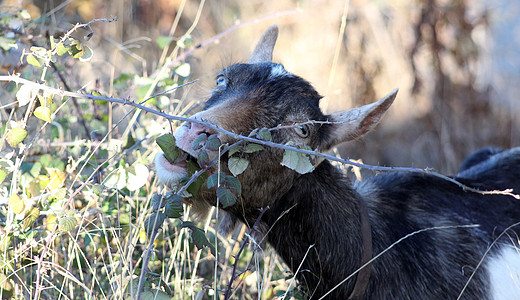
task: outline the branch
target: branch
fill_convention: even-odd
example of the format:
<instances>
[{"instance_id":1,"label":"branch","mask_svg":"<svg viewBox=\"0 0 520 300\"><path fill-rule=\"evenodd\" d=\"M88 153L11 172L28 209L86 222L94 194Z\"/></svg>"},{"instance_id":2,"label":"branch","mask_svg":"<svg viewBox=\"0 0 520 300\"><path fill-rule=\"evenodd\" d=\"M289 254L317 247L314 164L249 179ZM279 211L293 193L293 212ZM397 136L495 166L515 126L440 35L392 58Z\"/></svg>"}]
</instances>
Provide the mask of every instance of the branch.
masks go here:
<instances>
[{"instance_id":1,"label":"branch","mask_svg":"<svg viewBox=\"0 0 520 300\"><path fill-rule=\"evenodd\" d=\"M311 150L301 149L296 147L258 139L228 131L210 123L201 120L172 115L167 114L163 112L126 99L122 99L90 95L71 92L53 88L12 75L0 76L0 81L11 81L23 84L27 84L39 89L46 90L52 93L64 96L83 98L113 102L132 106L165 118L169 120L173 120L196 123L212 129L232 137L236 139L271 147L299 152L304 154L323 158L332 161L373 171L384 172L411 172L432 175L450 182L457 185L465 191L473 192L485 195L490 194L495 194L511 196L520 200L520 195L514 194L512 189L486 191L482 191L465 185L454 179L436 172L429 168L424 169L408 167L386 167L369 165L352 161L353 160L339 158L334 156L318 152L317 150ZM195 82L196 81L192 81L174 88L176 89Z\"/></svg>"},{"instance_id":2,"label":"branch","mask_svg":"<svg viewBox=\"0 0 520 300\"><path fill-rule=\"evenodd\" d=\"M92 30L90 27L91 24L95 22L109 22L117 21L117 17L113 17L110 19L105 19L107 18L101 19L94 19L86 23L82 24L78 23L65 34L51 51L52 52L54 53L58 45L63 43L69 38L71 34L77 30L77 29L87 27Z\"/></svg>"},{"instance_id":3,"label":"branch","mask_svg":"<svg viewBox=\"0 0 520 300\"><path fill-rule=\"evenodd\" d=\"M144 285L145 281L144 276L145 278L145 275L148 271L148 264L152 254L154 246L154 242L160 228L162 228L162 225L154 229L151 234L148 246L145 251L143 259L141 272L139 277L136 298L134 299L140 300ZM157 221L157 217L154 221L155 222Z\"/></svg>"}]
</instances>

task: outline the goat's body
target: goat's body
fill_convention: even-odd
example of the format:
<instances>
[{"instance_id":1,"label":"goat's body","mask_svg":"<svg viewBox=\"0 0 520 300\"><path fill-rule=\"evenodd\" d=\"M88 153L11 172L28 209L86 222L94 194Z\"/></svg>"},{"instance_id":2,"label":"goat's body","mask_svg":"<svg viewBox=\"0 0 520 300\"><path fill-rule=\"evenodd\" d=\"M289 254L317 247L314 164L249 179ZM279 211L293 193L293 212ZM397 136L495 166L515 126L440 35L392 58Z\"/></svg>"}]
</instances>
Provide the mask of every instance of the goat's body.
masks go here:
<instances>
[{"instance_id":1,"label":"goat's body","mask_svg":"<svg viewBox=\"0 0 520 300\"><path fill-rule=\"evenodd\" d=\"M230 217L229 224L239 220L249 225L256 223L261 232L307 288L311 298L317 299L331 291L327 299L344 299L362 294L365 299L456 299L462 292L462 299L520 299L520 254L516 253L518 227L512 228L495 243L495 239L506 229L520 220L520 201L509 195L482 194L465 190L457 184L425 172L380 174L353 186L331 162L312 159L314 170L308 168L301 174L280 164L284 151L274 147L266 147L252 154L245 151L233 155L248 160L249 166L238 177L242 185L240 201L223 208ZM192 117L246 136L260 127L271 128L272 143L305 145L322 153L341 143L357 138L373 128L393 102L397 90L377 102L337 114L324 115L319 108L319 95L310 84L303 79L286 71L282 65L270 62L277 33L276 27L271 27L263 36L248 64L236 64L224 69L217 77L217 85L202 111ZM454 179L466 186L486 191L514 189L513 193L520 194L520 148L505 151L489 148L472 154L463 164L461 170ZM201 153L191 145L200 134L216 134L223 143L235 143L235 139L196 122L186 122L175 133L177 146L195 158ZM368 218L371 225L373 256L386 251L369 265L371 272L367 287L362 286L367 280L357 280L356 275L339 286L335 287L359 268L366 254L367 236L361 228ZM163 182L174 183L188 172L181 171L183 166L170 163L159 154L156 160L158 175ZM216 204L215 189L203 189L190 200L195 211L203 211ZM230 174L227 155L220 157L220 171ZM264 216L259 221L260 210L267 207ZM394 242L409 236L387 250ZM364 212L363 203L367 206L368 216Z\"/></svg>"},{"instance_id":2,"label":"goat's body","mask_svg":"<svg viewBox=\"0 0 520 300\"><path fill-rule=\"evenodd\" d=\"M310 287L309 294L323 295L356 270L359 266L362 248L359 232L359 196L367 203L373 238L374 256L383 251L396 241L411 233L429 228L402 241L372 263L372 277L365 295L368 299L456 299L470 278L488 248L505 229L519 221L520 203L511 196L499 195L484 195L464 191L455 184L435 176L415 173L388 173L375 176L352 188L346 180L336 180L342 176L337 169L328 163L322 163L313 173L300 177L296 185L269 210L265 219L271 229L269 241L295 273L299 269L298 275L302 283ZM502 153L460 174L459 181L469 186L485 190L512 188L520 191L520 148ZM511 247L516 238L512 229L508 236L495 243L466 288L461 299L492 299L492 288L500 284L490 282L490 271L495 267L489 263L504 263L498 259L504 247ZM330 299L344 299L352 289L355 277L331 292ZM491 173L501 176L490 177ZM465 225L479 225L469 228ZM511 277L519 277L513 272Z\"/></svg>"}]
</instances>

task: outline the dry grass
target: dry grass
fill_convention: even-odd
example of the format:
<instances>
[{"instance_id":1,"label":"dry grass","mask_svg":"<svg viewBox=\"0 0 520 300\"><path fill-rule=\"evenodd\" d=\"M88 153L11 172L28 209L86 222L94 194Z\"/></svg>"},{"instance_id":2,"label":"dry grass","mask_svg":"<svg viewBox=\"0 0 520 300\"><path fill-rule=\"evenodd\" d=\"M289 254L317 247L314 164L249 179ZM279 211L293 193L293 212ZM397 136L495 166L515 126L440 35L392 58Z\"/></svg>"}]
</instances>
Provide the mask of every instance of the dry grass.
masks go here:
<instances>
[{"instance_id":1,"label":"dry grass","mask_svg":"<svg viewBox=\"0 0 520 300\"><path fill-rule=\"evenodd\" d=\"M213 86L214 76L224 65L246 60L261 33L272 23L278 24L281 30L274 59L284 64L286 69L307 79L324 95L323 109L337 111L376 100L394 88L400 88L397 102L379 128L361 140L338 148L339 154L369 163L394 166L432 167L443 172L455 172L463 158L475 149L490 145L509 147L519 145L517 107L493 97L493 80L481 79L489 49L489 10L475 7L463 1L395 1L391 3L362 1L209 1L205 2L176 0L146 1L22 1L35 20L45 15L45 22L28 28L36 37L21 36L22 45L45 41L47 33L59 35L70 29L73 23L117 16L118 22L93 24L94 35L86 44L94 50L94 57L88 64L64 57L57 62L59 71L72 90L96 91L107 96L136 99L160 92L186 79L169 72L178 66L172 63L186 48L162 50L155 43L160 36L186 37L187 48L211 39L236 24L287 11L292 12L238 28L210 44L194 51L186 60L191 66L190 79L201 79L196 84L157 98L151 105L175 115L199 109L198 103L206 98ZM3 82L0 86L0 116L2 123L1 157L13 162L12 172L0 186L0 228L2 235L0 246L0 281L2 298L29 299L121 299L134 295L146 240L143 223L150 212L152 194L165 191L156 184L152 164L157 149L153 137L178 126L151 115L130 111L131 107L80 102L78 112L69 99L55 99L57 105L64 104L53 123L45 125L34 117L26 118L26 108L15 105L17 86ZM214 285L223 291L229 284L233 259L246 232L245 228L238 229L232 238L219 238L217 264L207 249L199 251L190 242L188 232L171 219L161 230L149 268L157 276L150 276L149 287L159 288L176 299L198 299L212 296ZM244 273L234 282L232 299L273 299L276 292L289 290L290 276L282 262L268 249L255 257L249 249L240 258L239 271ZM41 215L28 230L22 229L24 214L15 215L6 198L16 193L28 203L41 207ZM42 76L41 71L29 66L16 66L21 53L15 51L14 59L2 55L2 72L20 72L22 77L36 81ZM5 143L6 127L12 121L22 122L30 133L23 147L12 148ZM51 179L57 169L65 176L58 186L66 190L66 197L60 201L43 181ZM55 222L72 216L78 221L73 231L60 230ZM49 69L45 77L49 85L64 87L57 71ZM211 241L215 241L214 218L200 222ZM138 142L135 147L121 151L129 135ZM86 119L91 136L87 136L80 123L81 118ZM342 16L347 18L345 33L340 34ZM78 30L73 35L80 38L89 31ZM4 1L3 5L19 5L19 1ZM30 171L38 163L42 169Z\"/></svg>"}]
</instances>

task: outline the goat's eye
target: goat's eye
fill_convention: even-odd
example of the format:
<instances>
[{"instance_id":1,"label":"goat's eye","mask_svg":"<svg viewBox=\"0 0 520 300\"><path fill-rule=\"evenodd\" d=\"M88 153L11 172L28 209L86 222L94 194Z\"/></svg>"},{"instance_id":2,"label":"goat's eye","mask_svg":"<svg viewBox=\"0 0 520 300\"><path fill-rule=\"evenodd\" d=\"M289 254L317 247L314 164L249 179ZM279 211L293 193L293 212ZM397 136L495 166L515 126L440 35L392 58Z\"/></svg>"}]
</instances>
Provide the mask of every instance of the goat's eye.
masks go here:
<instances>
[{"instance_id":1,"label":"goat's eye","mask_svg":"<svg viewBox=\"0 0 520 300\"><path fill-rule=\"evenodd\" d=\"M294 129L298 136L300 136L302 138L307 138L310 132L308 125L304 124L305 125L299 125L299 126L294 128Z\"/></svg>"},{"instance_id":2,"label":"goat's eye","mask_svg":"<svg viewBox=\"0 0 520 300\"><path fill-rule=\"evenodd\" d=\"M218 77L217 75L216 81L217 87L220 89L225 89L227 84L227 81L225 77L226 76L220 75Z\"/></svg>"}]
</instances>

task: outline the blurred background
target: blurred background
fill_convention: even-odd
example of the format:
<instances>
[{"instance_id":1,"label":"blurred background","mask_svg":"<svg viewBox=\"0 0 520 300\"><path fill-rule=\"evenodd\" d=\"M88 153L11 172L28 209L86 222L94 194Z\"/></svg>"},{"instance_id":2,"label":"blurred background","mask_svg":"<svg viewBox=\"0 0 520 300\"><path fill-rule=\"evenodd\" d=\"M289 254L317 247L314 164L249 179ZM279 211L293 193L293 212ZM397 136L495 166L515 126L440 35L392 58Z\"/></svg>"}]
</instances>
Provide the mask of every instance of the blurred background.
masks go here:
<instances>
[{"instance_id":1,"label":"blurred background","mask_svg":"<svg viewBox=\"0 0 520 300\"><path fill-rule=\"evenodd\" d=\"M221 68L236 62L246 62L263 31L274 23L280 27L280 34L273 58L289 71L310 81L324 97L321 104L325 112L332 113L374 102L399 87L397 100L376 130L357 140L337 147L337 154L373 165L431 168L447 174L456 173L463 159L477 149L488 146L508 148L520 145L520 54L520 2L503 0L397 0L351 1L211 0L5 0L0 3L0 76L16 73L33 83L44 79L47 86L111 97L141 101L183 83L198 81L175 91L152 98L146 105L176 115L193 114L208 97ZM131 106L54 96L29 103L19 96L21 87L12 82L0 83L0 258L11 263L0 266L0 297L58 299L90 299L90 294L106 299L126 299L134 292L146 244L145 220L153 212L152 197L166 191L154 181L153 160L159 149L154 139L177 125L155 115L131 111ZM196 248L179 219L170 219L155 242L155 255L148 268L157 275L155 286L176 299L208 299L212 292L212 281L223 291L230 281L233 263L246 229L238 229L233 238L219 237L218 276L215 271L215 258L209 251ZM274 299L291 290L292 279L285 266L268 247L262 255L254 255L250 249L242 253L238 265L242 273L232 287L237 299ZM89 47L94 55L86 63L68 54L56 57L53 66L34 66L26 53L51 50L50 36L57 40L79 23L83 24L95 19L106 19L74 31L72 35L80 44ZM25 143L5 142L14 128L27 128ZM42 105L54 113L51 122L43 121L30 109ZM214 221L209 219L203 228L211 241L216 241ZM43 262L52 266L42 272L40 254L50 249ZM38 216L31 220L29 213L38 208ZM79 279L89 287L79 286Z\"/></svg>"},{"instance_id":2,"label":"blurred background","mask_svg":"<svg viewBox=\"0 0 520 300\"><path fill-rule=\"evenodd\" d=\"M259 37L268 26L275 23L280 27L280 35L274 56L276 61L284 64L287 70L309 80L324 97L322 108L329 113L375 101L395 88L399 88L398 99L378 129L361 139L340 147L337 151L343 156L362 160L367 163L394 166L432 167L442 172L455 173L461 161L474 150L487 146L510 147L519 145L519 111L520 47L520 3L515 1L427 0L403 1L325 1L281 1L277 0L241 1L134 0L130 1L74 0L10 0L3 3L24 6L34 18L47 15L51 20L45 30L49 32L65 31L74 23L117 16L116 23L97 23L93 25L94 34L88 44L96 53L90 65L75 65L66 72L75 79L76 88L96 84L99 89L109 92L111 79L123 73L139 74L144 77L153 76L160 58L165 55L156 42L159 37L171 36L175 41L189 33L185 48L178 49L181 53L227 30L234 25L254 21L230 31L222 37L190 53L186 58L191 67L189 79L201 79L196 84L174 95L175 98L202 101L206 99L220 68L234 62L246 61Z\"/></svg>"}]
</instances>

